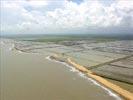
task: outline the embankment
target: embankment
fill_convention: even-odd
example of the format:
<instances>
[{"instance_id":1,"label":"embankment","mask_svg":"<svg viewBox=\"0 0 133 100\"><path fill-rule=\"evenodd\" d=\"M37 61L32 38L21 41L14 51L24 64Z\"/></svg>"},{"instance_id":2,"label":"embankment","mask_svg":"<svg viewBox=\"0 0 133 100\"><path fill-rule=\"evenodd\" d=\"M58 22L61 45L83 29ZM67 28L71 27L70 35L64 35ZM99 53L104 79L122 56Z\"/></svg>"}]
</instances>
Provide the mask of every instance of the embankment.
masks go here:
<instances>
[{"instance_id":1,"label":"embankment","mask_svg":"<svg viewBox=\"0 0 133 100\"><path fill-rule=\"evenodd\" d=\"M94 74L94 73L82 66L74 62L69 58L68 57L67 62L72 65L77 69L83 72L90 77L94 79L105 86L111 89L123 97L128 100L133 100L133 94L126 90L125 90L122 88L114 84L99 76Z\"/></svg>"}]
</instances>

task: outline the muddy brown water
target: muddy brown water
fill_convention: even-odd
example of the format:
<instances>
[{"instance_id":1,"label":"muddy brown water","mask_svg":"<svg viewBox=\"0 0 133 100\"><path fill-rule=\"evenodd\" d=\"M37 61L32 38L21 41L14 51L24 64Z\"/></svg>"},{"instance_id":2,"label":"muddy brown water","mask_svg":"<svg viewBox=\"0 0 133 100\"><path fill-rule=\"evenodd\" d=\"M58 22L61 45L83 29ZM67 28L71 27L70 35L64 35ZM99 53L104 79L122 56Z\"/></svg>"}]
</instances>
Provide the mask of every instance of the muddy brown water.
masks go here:
<instances>
[{"instance_id":1,"label":"muddy brown water","mask_svg":"<svg viewBox=\"0 0 133 100\"><path fill-rule=\"evenodd\" d=\"M44 59L47 55L43 54L43 55L39 54L27 53L21 53L17 51L12 51L8 49L13 45L9 43L7 44L1 44L0 53L1 61L0 59L1 66L0 64L1 71L0 76L1 80L0 82L1 88L0 86L1 91L0 94L1 100L116 100L120 99L117 95L110 91L108 91L102 88L102 87L95 84L89 79L85 78L81 73L72 71L71 70L70 68L62 64Z\"/></svg>"}]
</instances>

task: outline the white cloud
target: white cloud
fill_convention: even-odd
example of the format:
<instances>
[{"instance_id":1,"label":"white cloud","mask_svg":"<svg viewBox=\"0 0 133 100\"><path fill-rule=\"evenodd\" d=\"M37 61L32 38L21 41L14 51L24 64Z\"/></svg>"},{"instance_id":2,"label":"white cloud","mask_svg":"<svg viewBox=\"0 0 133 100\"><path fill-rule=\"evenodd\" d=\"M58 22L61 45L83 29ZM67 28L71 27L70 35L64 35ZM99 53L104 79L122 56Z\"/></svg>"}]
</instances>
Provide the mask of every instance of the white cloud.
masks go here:
<instances>
[{"instance_id":1,"label":"white cloud","mask_svg":"<svg viewBox=\"0 0 133 100\"><path fill-rule=\"evenodd\" d=\"M31 6L36 7L40 7L44 6L48 4L48 0L40 0L38 1L34 0L30 0L28 1Z\"/></svg>"},{"instance_id":2,"label":"white cloud","mask_svg":"<svg viewBox=\"0 0 133 100\"><path fill-rule=\"evenodd\" d=\"M13 33L25 33L38 33L36 32L40 31L43 33L65 32L66 32L66 30L72 31L77 30L83 32L83 31L88 32L99 32L99 30L103 30L108 29L113 32L117 30L118 32L121 28L125 28L126 31L128 27L129 29L129 33L133 28L133 1L129 0L120 0L116 1L109 6L106 6L101 3L97 0L92 1L90 0L84 0L81 4L77 4L74 2L70 1L63 1L63 7L56 8L55 10L43 12L42 10L32 9L29 12L25 7L31 6L36 8L41 7L43 7L40 9L44 9L44 5L50 7L52 2L51 0L48 4L48 0L44 0L40 1L30 1L30 3L26 1L20 2L3 2L3 8L2 8L4 15L3 13L2 17L9 13L11 14L11 18L14 22L15 23L11 23L12 21L7 16L7 22L6 19L3 19L2 24L2 32L11 32L11 29ZM58 3L60 2L62 1L58 1Z\"/></svg>"}]
</instances>

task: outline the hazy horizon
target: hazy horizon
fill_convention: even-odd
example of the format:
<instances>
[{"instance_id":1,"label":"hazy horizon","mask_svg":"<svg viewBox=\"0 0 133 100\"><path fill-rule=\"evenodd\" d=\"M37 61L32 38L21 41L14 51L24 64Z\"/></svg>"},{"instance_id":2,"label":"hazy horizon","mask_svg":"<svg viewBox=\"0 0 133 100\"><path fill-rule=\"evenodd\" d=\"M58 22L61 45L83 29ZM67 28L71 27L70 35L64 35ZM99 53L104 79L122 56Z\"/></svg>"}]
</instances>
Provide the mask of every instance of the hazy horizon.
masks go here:
<instances>
[{"instance_id":1,"label":"hazy horizon","mask_svg":"<svg viewBox=\"0 0 133 100\"><path fill-rule=\"evenodd\" d=\"M0 0L0 62L0 74L0 89L1 87L0 98L3 100L73 100L133 100L133 0Z\"/></svg>"}]
</instances>

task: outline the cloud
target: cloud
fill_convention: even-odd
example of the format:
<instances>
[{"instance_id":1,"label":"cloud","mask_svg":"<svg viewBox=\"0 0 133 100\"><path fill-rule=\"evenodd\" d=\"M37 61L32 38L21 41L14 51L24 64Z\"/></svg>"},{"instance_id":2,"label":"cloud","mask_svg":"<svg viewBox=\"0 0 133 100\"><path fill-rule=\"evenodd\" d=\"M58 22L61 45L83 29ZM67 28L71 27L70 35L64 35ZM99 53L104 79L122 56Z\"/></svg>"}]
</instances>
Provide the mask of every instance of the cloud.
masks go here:
<instances>
[{"instance_id":1,"label":"cloud","mask_svg":"<svg viewBox=\"0 0 133 100\"><path fill-rule=\"evenodd\" d=\"M45 33L43 34L50 33L71 33L73 32L78 33L76 32L83 33L100 33L98 32L104 33L108 32L115 33L121 32L122 33L131 33L133 30L133 1L129 0L121 0L115 1L111 4L110 5L106 5L102 3L97 0L91 1L93 0L84 0L83 2L77 3L69 0L59 1L61 0L50 1L46 0L42 0L40 1L32 1L14 2L10 2L8 1L2 2L2 13L1 17L2 17L1 31L4 33L8 33L10 32L18 34L23 33L27 34L28 33L36 34L39 33ZM60 4L50 11L49 8L55 5ZM48 10L44 11L47 7ZM31 8L28 11L27 8Z\"/></svg>"},{"instance_id":2,"label":"cloud","mask_svg":"<svg viewBox=\"0 0 133 100\"><path fill-rule=\"evenodd\" d=\"M27 0L29 4L30 5L34 7L39 7L46 6L48 4L48 0L39 0L39 2L35 0L28 0L30 1Z\"/></svg>"}]
</instances>

